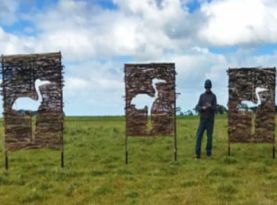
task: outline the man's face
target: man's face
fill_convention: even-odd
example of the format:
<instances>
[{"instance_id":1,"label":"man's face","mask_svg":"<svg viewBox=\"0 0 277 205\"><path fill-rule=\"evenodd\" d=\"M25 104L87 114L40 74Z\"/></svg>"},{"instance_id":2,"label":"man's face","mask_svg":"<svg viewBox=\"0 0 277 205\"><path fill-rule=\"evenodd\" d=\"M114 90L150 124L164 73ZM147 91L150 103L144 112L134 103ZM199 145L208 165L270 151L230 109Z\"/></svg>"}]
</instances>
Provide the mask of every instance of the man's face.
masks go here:
<instances>
[{"instance_id":1,"label":"man's face","mask_svg":"<svg viewBox=\"0 0 277 205\"><path fill-rule=\"evenodd\" d=\"M206 92L210 92L212 90L210 88L206 88Z\"/></svg>"}]
</instances>

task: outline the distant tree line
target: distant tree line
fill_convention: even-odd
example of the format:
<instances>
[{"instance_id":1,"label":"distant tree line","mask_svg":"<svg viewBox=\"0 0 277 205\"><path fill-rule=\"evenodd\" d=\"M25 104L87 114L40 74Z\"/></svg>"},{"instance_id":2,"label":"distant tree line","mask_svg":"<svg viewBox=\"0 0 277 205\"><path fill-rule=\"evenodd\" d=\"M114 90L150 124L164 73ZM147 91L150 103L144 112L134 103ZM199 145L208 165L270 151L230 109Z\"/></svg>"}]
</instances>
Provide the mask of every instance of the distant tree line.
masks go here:
<instances>
[{"instance_id":1,"label":"distant tree line","mask_svg":"<svg viewBox=\"0 0 277 205\"><path fill-rule=\"evenodd\" d=\"M176 107L176 114L179 116L193 116L198 114L198 112L194 109L196 108L190 109L183 111L181 107ZM223 105L218 104L217 106L216 113L217 114L224 114L228 113L228 108ZM251 111L255 113L257 109L257 106L253 107L249 107L245 104L242 104L242 108L247 111ZM277 113L277 105L275 105L275 113Z\"/></svg>"},{"instance_id":2,"label":"distant tree line","mask_svg":"<svg viewBox=\"0 0 277 205\"><path fill-rule=\"evenodd\" d=\"M181 107L179 106L177 107L176 108L176 114L179 116L193 116L198 114L197 110L195 108L186 110L183 111ZM224 114L228 112L228 110L225 106L221 105L218 104L217 106L216 113L219 114Z\"/></svg>"}]
</instances>

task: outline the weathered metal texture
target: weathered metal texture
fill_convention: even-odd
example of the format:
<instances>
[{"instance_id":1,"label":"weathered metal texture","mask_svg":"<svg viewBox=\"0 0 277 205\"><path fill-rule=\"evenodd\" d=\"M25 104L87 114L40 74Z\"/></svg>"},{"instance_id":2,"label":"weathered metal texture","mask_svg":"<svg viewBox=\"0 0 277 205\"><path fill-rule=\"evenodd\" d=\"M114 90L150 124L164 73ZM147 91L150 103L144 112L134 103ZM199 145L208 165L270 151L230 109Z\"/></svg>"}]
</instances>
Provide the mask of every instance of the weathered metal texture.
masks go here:
<instances>
[{"instance_id":1,"label":"weathered metal texture","mask_svg":"<svg viewBox=\"0 0 277 205\"><path fill-rule=\"evenodd\" d=\"M61 52L57 53L34 54L28 55L20 55L2 56L2 83L3 105L5 148L6 151L11 151L20 149L43 148L63 149L63 95L62 91L63 85L63 67L61 63ZM39 99L35 89L35 83L36 79L51 81L50 84L40 86L39 89L42 95L42 102L35 114L31 112L13 110L12 106L16 99L20 97L29 97L35 100ZM34 130L32 127L32 123L34 123Z\"/></svg>"},{"instance_id":2,"label":"weathered metal texture","mask_svg":"<svg viewBox=\"0 0 277 205\"><path fill-rule=\"evenodd\" d=\"M128 136L140 136L175 135L175 123L176 125L175 116L175 74L176 76L175 68L175 64L171 63L163 63L159 64L125 64L125 75L126 97L125 95L126 105L125 109L126 117L126 131ZM158 95L152 105L152 108L145 107L144 109L136 109L135 105L130 103L137 94L146 94L150 97L155 95L155 90L152 84L153 79L160 79L166 82L155 84ZM148 128L147 123L148 122L147 109L151 109L151 121L152 127Z\"/></svg>"},{"instance_id":3,"label":"weathered metal texture","mask_svg":"<svg viewBox=\"0 0 277 205\"><path fill-rule=\"evenodd\" d=\"M274 143L275 137L275 88L276 68L266 68L262 69L258 68L241 68L239 69L228 69L229 81L229 100L228 105L229 109L228 120L228 127L229 143L234 143L238 142L247 143ZM237 106L244 100L252 101L254 103L258 103L258 97L263 99L257 108L255 113L248 111L241 111ZM259 87L267 89L267 90L257 94L255 91Z\"/></svg>"}]
</instances>

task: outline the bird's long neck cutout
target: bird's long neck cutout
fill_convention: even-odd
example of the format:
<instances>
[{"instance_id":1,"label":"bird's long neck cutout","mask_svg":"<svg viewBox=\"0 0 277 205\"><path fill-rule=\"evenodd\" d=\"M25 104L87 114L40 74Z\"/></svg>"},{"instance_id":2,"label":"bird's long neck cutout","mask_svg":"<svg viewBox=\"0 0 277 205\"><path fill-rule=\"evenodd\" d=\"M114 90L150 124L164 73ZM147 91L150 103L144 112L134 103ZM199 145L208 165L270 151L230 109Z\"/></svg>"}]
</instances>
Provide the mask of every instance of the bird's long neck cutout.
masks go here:
<instances>
[{"instance_id":1,"label":"bird's long neck cutout","mask_svg":"<svg viewBox=\"0 0 277 205\"><path fill-rule=\"evenodd\" d=\"M257 104L260 105L261 103L261 102L259 94L259 90L257 88L255 93L257 98Z\"/></svg>"},{"instance_id":2,"label":"bird's long neck cutout","mask_svg":"<svg viewBox=\"0 0 277 205\"><path fill-rule=\"evenodd\" d=\"M39 90L40 84L38 80L36 80L35 83L35 89L38 96L38 100L39 102L42 101L42 97L40 89Z\"/></svg>"},{"instance_id":3,"label":"bird's long neck cutout","mask_svg":"<svg viewBox=\"0 0 277 205\"><path fill-rule=\"evenodd\" d=\"M166 83L166 81L161 79L153 79L152 82L152 86L154 89L155 92L154 95L155 100L158 96L158 92L157 85L160 83Z\"/></svg>"},{"instance_id":4,"label":"bird's long neck cutout","mask_svg":"<svg viewBox=\"0 0 277 205\"><path fill-rule=\"evenodd\" d=\"M155 92L154 95L155 100L158 96L158 92L156 83L155 85L153 81L152 85L154 89Z\"/></svg>"},{"instance_id":5,"label":"bird's long neck cutout","mask_svg":"<svg viewBox=\"0 0 277 205\"><path fill-rule=\"evenodd\" d=\"M260 105L261 103L261 99L259 93L262 92L266 91L269 89L258 87L257 87L255 91L255 92L257 99L257 105Z\"/></svg>"}]
</instances>

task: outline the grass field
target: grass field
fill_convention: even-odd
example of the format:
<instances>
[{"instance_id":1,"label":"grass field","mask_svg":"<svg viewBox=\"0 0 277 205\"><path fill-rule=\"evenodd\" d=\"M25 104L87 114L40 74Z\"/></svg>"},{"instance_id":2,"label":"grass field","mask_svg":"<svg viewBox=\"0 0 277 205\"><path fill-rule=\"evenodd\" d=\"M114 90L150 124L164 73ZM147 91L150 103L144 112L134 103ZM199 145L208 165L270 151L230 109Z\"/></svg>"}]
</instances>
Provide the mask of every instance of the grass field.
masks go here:
<instances>
[{"instance_id":1,"label":"grass field","mask_svg":"<svg viewBox=\"0 0 277 205\"><path fill-rule=\"evenodd\" d=\"M212 159L208 160L204 154L202 160L194 160L195 133L198 122L198 117L187 117L178 119L178 162L173 161L173 138L129 138L129 165L124 165L124 131L125 123L123 117L100 117L66 118L65 125L65 169L60 169L60 152L51 150L24 150L10 153L10 168L7 173L2 167L0 178L0 205L19 204L49 204L53 205L88 204L146 204L170 205L179 204L201 205L228 204L247 204L251 205L260 204L277 204L277 159L273 160L271 156L271 144L238 144L232 145L232 156L227 157L227 120L225 116L219 116L216 120L216 125L214 135L214 153ZM2 147L1 148L0 162L4 166ZM205 142L202 146L203 155L205 150Z\"/></svg>"}]
</instances>

